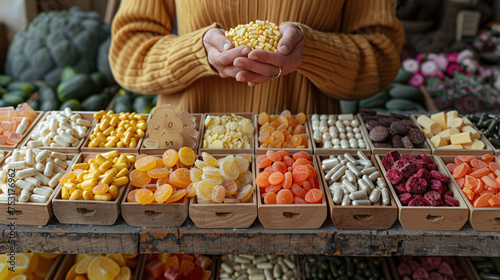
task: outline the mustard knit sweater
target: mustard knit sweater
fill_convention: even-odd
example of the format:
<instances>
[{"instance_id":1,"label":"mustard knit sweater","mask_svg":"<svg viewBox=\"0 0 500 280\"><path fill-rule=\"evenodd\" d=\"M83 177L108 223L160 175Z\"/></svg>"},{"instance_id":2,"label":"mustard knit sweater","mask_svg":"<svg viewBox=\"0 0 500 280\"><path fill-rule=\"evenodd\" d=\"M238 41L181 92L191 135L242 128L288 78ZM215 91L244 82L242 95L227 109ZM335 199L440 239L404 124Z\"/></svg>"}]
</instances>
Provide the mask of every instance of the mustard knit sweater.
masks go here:
<instances>
[{"instance_id":1,"label":"mustard knit sweater","mask_svg":"<svg viewBox=\"0 0 500 280\"><path fill-rule=\"evenodd\" d=\"M109 56L114 78L125 88L145 94L159 94L159 104L173 104L178 109L185 109L191 112L258 112L278 113L285 109L295 112L314 113L339 113L338 100L354 100L366 98L388 87L396 76L399 68L399 56L404 38L403 28L395 16L396 0L123 0L112 26L113 39ZM276 23L293 22L301 29L305 38L302 64L296 71L269 82L251 87L232 78L221 79L209 63L201 38L208 29L219 26L227 30L240 24L244 24L258 19ZM178 26L178 36L171 35L175 18Z\"/></svg>"}]
</instances>

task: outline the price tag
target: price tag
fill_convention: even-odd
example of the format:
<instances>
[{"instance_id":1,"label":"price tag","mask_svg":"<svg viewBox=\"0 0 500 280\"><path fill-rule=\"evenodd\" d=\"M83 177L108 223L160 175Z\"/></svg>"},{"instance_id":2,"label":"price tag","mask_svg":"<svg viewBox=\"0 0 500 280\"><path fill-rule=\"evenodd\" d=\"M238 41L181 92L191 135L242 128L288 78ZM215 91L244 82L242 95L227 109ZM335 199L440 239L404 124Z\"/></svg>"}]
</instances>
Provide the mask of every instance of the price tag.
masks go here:
<instances>
[{"instance_id":1,"label":"price tag","mask_svg":"<svg viewBox=\"0 0 500 280\"><path fill-rule=\"evenodd\" d=\"M179 134L173 134L165 133L161 136L160 141L160 147L171 148L179 148L183 147L183 139L181 135Z\"/></svg>"},{"instance_id":2,"label":"price tag","mask_svg":"<svg viewBox=\"0 0 500 280\"><path fill-rule=\"evenodd\" d=\"M183 124L180 118L176 117L169 117L167 118L162 120L162 121L164 124L163 130L168 132L171 133L180 133L183 127Z\"/></svg>"},{"instance_id":3,"label":"price tag","mask_svg":"<svg viewBox=\"0 0 500 280\"><path fill-rule=\"evenodd\" d=\"M164 120L161 120L152 118L148 123L148 126L146 134L146 138L154 138L158 139L160 138L162 133L164 130L165 123Z\"/></svg>"},{"instance_id":4,"label":"price tag","mask_svg":"<svg viewBox=\"0 0 500 280\"><path fill-rule=\"evenodd\" d=\"M176 112L172 107L171 105L164 105L166 106L157 107L154 112L152 116L152 118L159 119L164 119L172 117L176 117Z\"/></svg>"},{"instance_id":5,"label":"price tag","mask_svg":"<svg viewBox=\"0 0 500 280\"><path fill-rule=\"evenodd\" d=\"M159 139L153 138L148 138L144 140L144 146L147 148L158 148L160 146L160 142Z\"/></svg>"}]
</instances>

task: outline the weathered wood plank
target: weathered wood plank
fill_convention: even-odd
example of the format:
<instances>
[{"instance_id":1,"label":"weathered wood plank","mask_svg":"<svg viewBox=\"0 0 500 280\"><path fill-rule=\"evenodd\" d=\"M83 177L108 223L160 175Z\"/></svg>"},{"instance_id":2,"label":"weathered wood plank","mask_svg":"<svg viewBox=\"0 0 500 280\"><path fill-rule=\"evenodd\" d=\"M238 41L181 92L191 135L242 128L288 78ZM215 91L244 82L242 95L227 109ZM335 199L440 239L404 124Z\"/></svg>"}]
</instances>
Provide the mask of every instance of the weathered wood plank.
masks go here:
<instances>
[{"instance_id":1,"label":"weathered wood plank","mask_svg":"<svg viewBox=\"0 0 500 280\"><path fill-rule=\"evenodd\" d=\"M53 221L47 226L17 226L17 235L16 252L84 253L184 253L225 254L294 254L365 255L383 256L400 255L428 255L483 256L500 256L498 248L500 233L494 232L478 232L467 225L459 231L405 231L398 222L390 230L338 230L329 219L320 229L284 230L267 230L257 221L249 229L199 229L188 219L181 227L161 228L131 227L121 219L115 225L107 226L64 225ZM10 232L7 225L0 225L1 236L0 243L0 253L9 252L8 236Z\"/></svg>"}]
</instances>

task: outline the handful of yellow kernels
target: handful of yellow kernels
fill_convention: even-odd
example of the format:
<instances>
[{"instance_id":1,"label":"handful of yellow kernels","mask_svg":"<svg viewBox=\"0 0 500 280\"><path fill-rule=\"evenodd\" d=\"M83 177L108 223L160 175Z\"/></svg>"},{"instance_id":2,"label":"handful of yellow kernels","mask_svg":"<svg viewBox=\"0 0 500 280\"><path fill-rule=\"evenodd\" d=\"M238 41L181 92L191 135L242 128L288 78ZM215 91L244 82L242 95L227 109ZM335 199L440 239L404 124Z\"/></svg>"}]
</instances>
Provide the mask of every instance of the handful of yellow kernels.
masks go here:
<instances>
[{"instance_id":1,"label":"handful of yellow kernels","mask_svg":"<svg viewBox=\"0 0 500 280\"><path fill-rule=\"evenodd\" d=\"M133 113L122 113L116 114L111 110L106 113L105 111L100 111L94 114L94 118L99 121L93 130L93 131L89 137L90 141L87 147L99 147L112 148L116 147L121 148L136 148L139 140L145 136L145 132L147 128L146 120L149 117L145 115L140 115Z\"/></svg>"},{"instance_id":2,"label":"handful of yellow kernels","mask_svg":"<svg viewBox=\"0 0 500 280\"><path fill-rule=\"evenodd\" d=\"M254 132L254 126L250 119L232 114L230 115L225 115L221 116L213 115L207 115L205 121L205 129L202 147L205 149L247 149L251 148L251 138Z\"/></svg>"},{"instance_id":3,"label":"handful of yellow kernels","mask_svg":"<svg viewBox=\"0 0 500 280\"><path fill-rule=\"evenodd\" d=\"M279 27L275 24L266 20L267 21L256 20L254 24L254 21L244 25L240 25L225 32L225 36L232 41L235 47L246 45L252 49L271 51L276 52L278 43L281 37L281 35L279 31Z\"/></svg>"}]
</instances>

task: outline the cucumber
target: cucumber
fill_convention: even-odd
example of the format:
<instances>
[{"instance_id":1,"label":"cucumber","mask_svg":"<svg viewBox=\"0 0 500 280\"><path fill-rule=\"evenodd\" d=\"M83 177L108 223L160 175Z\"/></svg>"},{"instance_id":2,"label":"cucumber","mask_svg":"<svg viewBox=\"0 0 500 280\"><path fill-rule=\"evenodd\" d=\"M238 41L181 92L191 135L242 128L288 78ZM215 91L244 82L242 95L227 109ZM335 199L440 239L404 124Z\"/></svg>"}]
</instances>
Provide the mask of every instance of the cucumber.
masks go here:
<instances>
[{"instance_id":1,"label":"cucumber","mask_svg":"<svg viewBox=\"0 0 500 280\"><path fill-rule=\"evenodd\" d=\"M75 68L68 66L66 68L65 66L62 70L60 79L61 83L65 82L69 80L78 74L78 72Z\"/></svg>"},{"instance_id":2,"label":"cucumber","mask_svg":"<svg viewBox=\"0 0 500 280\"><path fill-rule=\"evenodd\" d=\"M47 85L43 85L45 86L40 87L38 94L39 94L39 98L42 102L54 99L57 99L57 95L56 93L51 86Z\"/></svg>"},{"instance_id":3,"label":"cucumber","mask_svg":"<svg viewBox=\"0 0 500 280\"><path fill-rule=\"evenodd\" d=\"M0 75L0 85L1 87L5 87L14 80L9 76L5 75Z\"/></svg>"},{"instance_id":4,"label":"cucumber","mask_svg":"<svg viewBox=\"0 0 500 280\"><path fill-rule=\"evenodd\" d=\"M406 99L414 101L420 101L423 99L423 95L419 89L412 86L400 84L393 84L389 90L388 91L389 95L393 98Z\"/></svg>"},{"instance_id":5,"label":"cucumber","mask_svg":"<svg viewBox=\"0 0 500 280\"><path fill-rule=\"evenodd\" d=\"M39 110L41 105L41 104L40 100L36 99L38 100L34 100L28 103L33 110Z\"/></svg>"},{"instance_id":6,"label":"cucumber","mask_svg":"<svg viewBox=\"0 0 500 280\"><path fill-rule=\"evenodd\" d=\"M398 73L398 74L393 83L407 83L410 79L412 76L414 74L401 68L400 69Z\"/></svg>"},{"instance_id":7,"label":"cucumber","mask_svg":"<svg viewBox=\"0 0 500 280\"><path fill-rule=\"evenodd\" d=\"M71 99L82 100L93 93L93 90L95 86L90 78L90 76L86 74L78 74L67 81L60 84L57 89L57 93L59 101L63 102L67 101Z\"/></svg>"},{"instance_id":8,"label":"cucumber","mask_svg":"<svg viewBox=\"0 0 500 280\"><path fill-rule=\"evenodd\" d=\"M25 82L10 82L12 83L8 84L7 89L10 91L22 91L29 95L31 95L35 89L35 88L32 84Z\"/></svg>"},{"instance_id":9,"label":"cucumber","mask_svg":"<svg viewBox=\"0 0 500 280\"><path fill-rule=\"evenodd\" d=\"M96 91L99 92L103 90L106 87L107 83L107 79L105 75L99 72L95 72L90 75L91 80L92 80L96 87Z\"/></svg>"},{"instance_id":10,"label":"cucumber","mask_svg":"<svg viewBox=\"0 0 500 280\"><path fill-rule=\"evenodd\" d=\"M405 99L391 99L386 102L385 107L389 110L414 110L418 107L415 106L415 102Z\"/></svg>"},{"instance_id":11,"label":"cucumber","mask_svg":"<svg viewBox=\"0 0 500 280\"><path fill-rule=\"evenodd\" d=\"M63 110L66 108L70 108L72 110L79 111L82 109L81 105L79 101L75 99L71 99L61 104L61 105L59 109L60 110L62 111Z\"/></svg>"},{"instance_id":12,"label":"cucumber","mask_svg":"<svg viewBox=\"0 0 500 280\"><path fill-rule=\"evenodd\" d=\"M9 91L1 86L0 87L0 97L4 94L8 92Z\"/></svg>"},{"instance_id":13,"label":"cucumber","mask_svg":"<svg viewBox=\"0 0 500 280\"><path fill-rule=\"evenodd\" d=\"M21 98L22 98L23 102L27 100L29 97L29 95L23 91L17 90L15 91L11 91L6 94L10 94L15 95L17 96ZM4 96L6 95L5 93Z\"/></svg>"},{"instance_id":14,"label":"cucumber","mask_svg":"<svg viewBox=\"0 0 500 280\"><path fill-rule=\"evenodd\" d=\"M5 103L5 106L16 106L21 103L25 101L25 99L21 96L17 94L15 93L17 92L10 92L3 95L2 98Z\"/></svg>"},{"instance_id":15,"label":"cucumber","mask_svg":"<svg viewBox=\"0 0 500 280\"><path fill-rule=\"evenodd\" d=\"M105 93L100 93L102 94L98 94L92 95L85 99L81 102L81 109L84 111L98 111L102 110L106 108L109 102L109 96Z\"/></svg>"},{"instance_id":16,"label":"cucumber","mask_svg":"<svg viewBox=\"0 0 500 280\"><path fill-rule=\"evenodd\" d=\"M51 100L43 101L40 106L40 110L43 111L47 111L58 110L60 105L59 101L57 99L53 99Z\"/></svg>"},{"instance_id":17,"label":"cucumber","mask_svg":"<svg viewBox=\"0 0 500 280\"><path fill-rule=\"evenodd\" d=\"M133 103L133 108L134 112L142 114L146 114L149 113L152 107L152 104L151 99L145 96L140 96L135 99Z\"/></svg>"},{"instance_id":18,"label":"cucumber","mask_svg":"<svg viewBox=\"0 0 500 280\"><path fill-rule=\"evenodd\" d=\"M387 91L382 91L373 96L363 100L359 101L359 108L368 108L383 107L387 100L388 100L389 96Z\"/></svg>"},{"instance_id":19,"label":"cucumber","mask_svg":"<svg viewBox=\"0 0 500 280\"><path fill-rule=\"evenodd\" d=\"M0 99L0 108L4 107L8 107L7 106L4 100Z\"/></svg>"}]
</instances>

